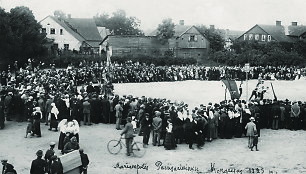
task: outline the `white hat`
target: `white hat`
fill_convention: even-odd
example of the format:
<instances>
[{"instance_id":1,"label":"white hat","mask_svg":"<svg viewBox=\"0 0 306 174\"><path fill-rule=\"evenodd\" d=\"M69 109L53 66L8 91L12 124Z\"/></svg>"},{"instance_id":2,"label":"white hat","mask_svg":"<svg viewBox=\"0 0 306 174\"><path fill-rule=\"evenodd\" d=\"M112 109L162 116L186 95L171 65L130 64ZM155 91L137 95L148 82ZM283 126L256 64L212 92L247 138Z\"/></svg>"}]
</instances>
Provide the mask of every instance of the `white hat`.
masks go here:
<instances>
[{"instance_id":1,"label":"white hat","mask_svg":"<svg viewBox=\"0 0 306 174\"><path fill-rule=\"evenodd\" d=\"M255 119L256 118L252 117L249 119L255 121Z\"/></svg>"}]
</instances>

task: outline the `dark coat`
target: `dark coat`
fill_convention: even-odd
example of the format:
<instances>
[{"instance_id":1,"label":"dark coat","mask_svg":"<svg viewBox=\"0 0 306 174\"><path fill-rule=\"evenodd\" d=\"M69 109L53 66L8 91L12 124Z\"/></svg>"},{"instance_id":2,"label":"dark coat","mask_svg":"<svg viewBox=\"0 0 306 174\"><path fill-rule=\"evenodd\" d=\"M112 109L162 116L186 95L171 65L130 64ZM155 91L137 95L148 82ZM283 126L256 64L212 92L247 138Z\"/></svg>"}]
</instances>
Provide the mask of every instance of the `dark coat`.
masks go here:
<instances>
[{"instance_id":1,"label":"dark coat","mask_svg":"<svg viewBox=\"0 0 306 174\"><path fill-rule=\"evenodd\" d=\"M34 160L33 160L31 165L30 174L44 174L46 171L47 164L43 159L39 158L38 158Z\"/></svg>"},{"instance_id":2,"label":"dark coat","mask_svg":"<svg viewBox=\"0 0 306 174\"><path fill-rule=\"evenodd\" d=\"M50 167L51 174L63 174L63 167L61 162L59 161L53 161Z\"/></svg>"}]
</instances>

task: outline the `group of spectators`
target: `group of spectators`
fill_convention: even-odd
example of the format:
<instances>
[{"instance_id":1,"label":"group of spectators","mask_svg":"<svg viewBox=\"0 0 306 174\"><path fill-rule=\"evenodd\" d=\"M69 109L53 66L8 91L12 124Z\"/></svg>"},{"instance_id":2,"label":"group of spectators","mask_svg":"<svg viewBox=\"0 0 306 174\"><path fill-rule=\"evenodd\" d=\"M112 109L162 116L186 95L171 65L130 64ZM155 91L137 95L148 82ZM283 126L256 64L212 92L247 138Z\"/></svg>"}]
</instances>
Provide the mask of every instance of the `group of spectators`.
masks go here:
<instances>
[{"instance_id":1,"label":"group of spectators","mask_svg":"<svg viewBox=\"0 0 306 174\"><path fill-rule=\"evenodd\" d=\"M246 80L245 68L241 66L237 66L233 67L227 66L210 67L197 65L191 65L179 66L175 65L169 66L156 66L153 64L150 65L135 63L128 61L122 64L114 63L110 66L110 70L102 63L84 63L80 64L76 73L76 79L81 82L84 82L84 76L87 76L91 80L99 80L100 77L106 76L107 72L110 71L113 73L111 79L113 83L124 83L153 82L170 81L193 80L218 80L225 79ZM260 78L266 80L290 80L299 79L303 76L305 76L306 68L297 67L277 66L279 67L268 66L264 67L260 66L254 66L249 69L248 79L256 79Z\"/></svg>"},{"instance_id":2,"label":"group of spectators","mask_svg":"<svg viewBox=\"0 0 306 174\"><path fill-rule=\"evenodd\" d=\"M36 82L31 80L33 76L37 76L39 78L47 79L46 83L54 84L54 86L65 87L70 84L77 85L85 84L91 81L95 83L100 82L102 83L106 79L114 83L127 83L150 82L172 81L191 80L217 80L226 79L245 80L246 78L245 67L241 66L229 67L231 66L224 66L212 67L197 65L185 65L180 66L176 65L168 66L156 66L153 64L148 65L144 63L134 62L129 61L120 64L115 62L107 66L106 62L88 62L84 61L77 65L69 65L67 70L62 70L56 71L54 63L50 65L49 70L41 70L41 66L32 66L31 61L22 68L18 68L18 65L11 66L14 68L9 67L7 71L2 71L1 76L1 84L5 85L14 80L17 86L18 85L23 82ZM248 79L280 80L290 80L299 79L305 76L306 72L306 67L286 66L265 66L267 67L259 66L254 66L249 68ZM32 70L36 73L31 73Z\"/></svg>"},{"instance_id":3,"label":"group of spectators","mask_svg":"<svg viewBox=\"0 0 306 174\"><path fill-rule=\"evenodd\" d=\"M130 118L135 132L143 137L143 145L147 148L151 133L153 134L153 145L163 146L167 149L177 148L176 143L188 143L191 150L195 143L198 148L202 148L204 144L218 138L229 138L246 136L245 126L253 116L256 127L260 137L260 129L264 128L297 130L302 129L306 130L306 118L305 103L298 101L277 101L256 99L249 101L238 100L222 101L214 104L210 103L206 105L202 104L194 108L189 108L185 102L174 102L170 100L143 96L139 97L128 95L121 96L115 95L109 95L105 92L104 85L92 85L96 82L111 79L115 82L140 82L186 80L190 79L199 80L218 80L222 78L242 79L245 74L241 68L235 67L221 67L181 66L159 67L152 65L141 65L137 63L128 62L122 65L111 66L109 71L113 72L113 76L106 73L108 69L97 64L83 64L78 68L69 68L65 70L57 70L53 68L46 70L37 69L33 71L29 66L21 71L16 68L14 80L8 80L10 76L2 76L1 80L0 105L0 129L4 128L5 117L9 122L14 118L17 122L29 121L33 124L43 122L50 127L50 132L54 127L57 132L58 123L64 120L75 120L81 126L102 123L116 124L116 129L120 130ZM249 78L258 78L267 79L272 72L275 78L288 80L305 74L303 69L272 67L252 67ZM32 113L38 109L42 114L38 116ZM81 90L77 89L77 85L82 85Z\"/></svg>"}]
</instances>

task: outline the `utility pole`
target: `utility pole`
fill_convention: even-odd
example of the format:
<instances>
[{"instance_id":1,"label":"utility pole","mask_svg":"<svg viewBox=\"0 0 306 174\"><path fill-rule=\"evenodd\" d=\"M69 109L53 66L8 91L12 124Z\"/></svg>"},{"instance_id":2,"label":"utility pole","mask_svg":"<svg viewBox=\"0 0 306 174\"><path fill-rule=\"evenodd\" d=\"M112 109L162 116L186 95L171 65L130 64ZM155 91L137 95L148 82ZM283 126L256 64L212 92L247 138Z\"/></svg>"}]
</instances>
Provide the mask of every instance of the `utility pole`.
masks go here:
<instances>
[{"instance_id":1,"label":"utility pole","mask_svg":"<svg viewBox=\"0 0 306 174\"><path fill-rule=\"evenodd\" d=\"M246 101L248 101L248 74L250 70L250 64L248 63L245 64L246 79Z\"/></svg>"}]
</instances>

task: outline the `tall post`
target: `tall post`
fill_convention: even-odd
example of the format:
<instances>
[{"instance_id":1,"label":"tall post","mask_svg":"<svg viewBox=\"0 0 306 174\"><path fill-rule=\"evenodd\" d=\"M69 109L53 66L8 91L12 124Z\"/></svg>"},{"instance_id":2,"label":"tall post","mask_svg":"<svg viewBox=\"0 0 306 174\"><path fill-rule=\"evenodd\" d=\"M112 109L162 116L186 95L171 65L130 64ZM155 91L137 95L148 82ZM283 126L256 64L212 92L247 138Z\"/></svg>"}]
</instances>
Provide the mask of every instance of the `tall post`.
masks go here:
<instances>
[{"instance_id":1,"label":"tall post","mask_svg":"<svg viewBox=\"0 0 306 174\"><path fill-rule=\"evenodd\" d=\"M246 101L248 101L248 72L246 72Z\"/></svg>"},{"instance_id":2,"label":"tall post","mask_svg":"<svg viewBox=\"0 0 306 174\"><path fill-rule=\"evenodd\" d=\"M246 101L248 101L248 73L250 70L250 64L248 63L245 64L246 79Z\"/></svg>"}]
</instances>

